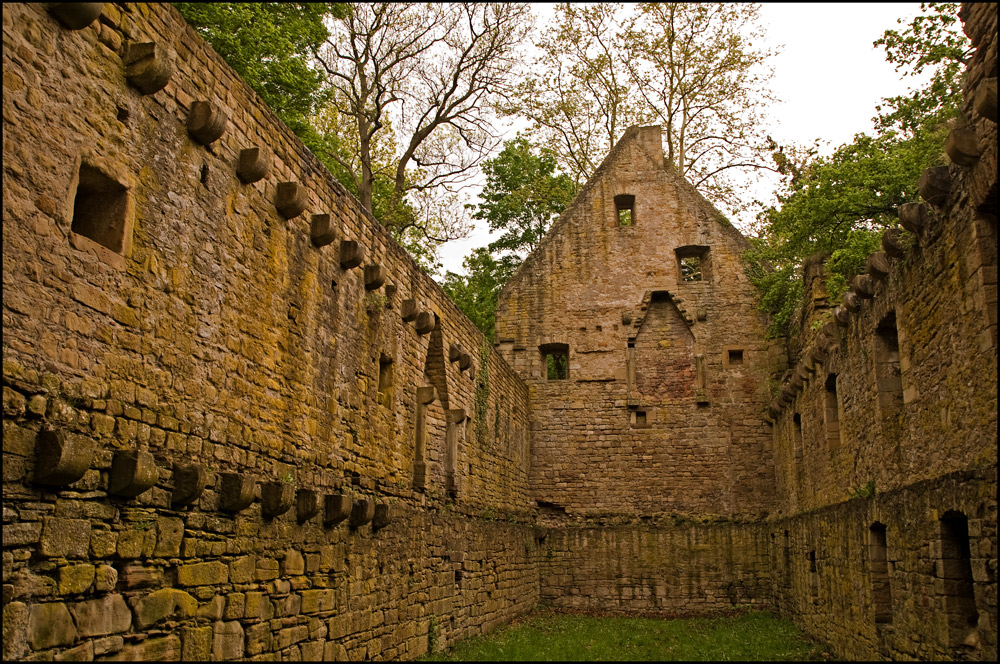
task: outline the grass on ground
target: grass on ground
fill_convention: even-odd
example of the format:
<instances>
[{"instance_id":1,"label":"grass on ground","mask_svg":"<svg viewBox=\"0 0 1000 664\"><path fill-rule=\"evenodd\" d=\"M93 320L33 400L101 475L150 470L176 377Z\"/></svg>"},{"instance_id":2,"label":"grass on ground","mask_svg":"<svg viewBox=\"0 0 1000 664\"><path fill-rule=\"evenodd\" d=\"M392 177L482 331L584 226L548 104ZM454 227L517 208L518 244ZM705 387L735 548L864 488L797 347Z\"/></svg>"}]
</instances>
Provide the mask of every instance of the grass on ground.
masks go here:
<instances>
[{"instance_id":1,"label":"grass on ground","mask_svg":"<svg viewBox=\"0 0 1000 664\"><path fill-rule=\"evenodd\" d=\"M518 620L487 635L463 640L444 652L429 654L422 659L430 661L677 661L781 661L822 660L830 657L829 649L805 636L791 621L778 618L764 612L754 612L728 617L677 619L583 615L540 611Z\"/></svg>"}]
</instances>

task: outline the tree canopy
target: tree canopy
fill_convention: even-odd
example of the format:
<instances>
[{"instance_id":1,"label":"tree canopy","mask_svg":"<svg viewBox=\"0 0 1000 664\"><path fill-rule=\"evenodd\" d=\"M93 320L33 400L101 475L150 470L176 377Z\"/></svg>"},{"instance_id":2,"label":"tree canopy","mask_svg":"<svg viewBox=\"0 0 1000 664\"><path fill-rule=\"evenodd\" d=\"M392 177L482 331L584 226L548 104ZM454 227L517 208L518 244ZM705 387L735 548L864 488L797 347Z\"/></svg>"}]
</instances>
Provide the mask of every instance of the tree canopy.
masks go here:
<instances>
[{"instance_id":1,"label":"tree canopy","mask_svg":"<svg viewBox=\"0 0 1000 664\"><path fill-rule=\"evenodd\" d=\"M778 204L759 215L750 258L750 276L760 292L762 309L772 315L771 336L788 335L794 330L794 314L802 296L801 266L808 257L820 252L829 254L826 289L832 298L845 291L850 276L862 272L867 256L877 249L882 230L896 225L899 205L918 199L917 182L924 168L945 163L941 147L959 109L962 69L959 65L968 56L967 42L955 29L957 4L922 5L926 13L913 19L904 31L887 30L875 44L885 47L888 59L909 75L934 66L930 82L906 95L885 99L877 110L875 135L860 134L826 158L808 152L796 159L772 143L774 157L785 176L784 190L778 195Z\"/></svg>"},{"instance_id":2,"label":"tree canopy","mask_svg":"<svg viewBox=\"0 0 1000 664\"><path fill-rule=\"evenodd\" d=\"M491 231L500 232L500 237L484 248L477 249L462 263L467 275L446 272L443 287L464 312L492 339L494 332L495 312L500 291L526 255L536 248L554 219L568 206L576 192L575 183L566 174L557 174L555 157L549 150L534 146L524 138L518 137L505 143L504 148L495 158L484 162L483 167L487 182L480 196L482 202L474 207L473 218L487 221Z\"/></svg>"},{"instance_id":3,"label":"tree canopy","mask_svg":"<svg viewBox=\"0 0 1000 664\"><path fill-rule=\"evenodd\" d=\"M577 5L563 2L537 44L540 52L514 96L504 107L506 112L532 121L527 137L552 150L560 168L580 184L591 176L603 157L629 126L656 122L662 124L668 161L718 207L732 211L739 207L730 176L732 170L774 169L761 128L761 109L774 99L767 85L772 74L766 63L771 51L756 47L764 35L757 24L759 6L752 4L702 3L662 3Z\"/></svg>"}]
</instances>

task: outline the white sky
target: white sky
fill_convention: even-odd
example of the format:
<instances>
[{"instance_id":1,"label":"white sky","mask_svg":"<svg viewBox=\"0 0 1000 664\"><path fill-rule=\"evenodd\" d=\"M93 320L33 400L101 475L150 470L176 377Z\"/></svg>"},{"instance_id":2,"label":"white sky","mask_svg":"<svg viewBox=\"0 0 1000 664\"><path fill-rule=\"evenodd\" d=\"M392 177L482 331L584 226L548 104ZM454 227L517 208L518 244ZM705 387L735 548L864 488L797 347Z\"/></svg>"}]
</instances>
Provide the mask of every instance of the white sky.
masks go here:
<instances>
[{"instance_id":1,"label":"white sky","mask_svg":"<svg viewBox=\"0 0 1000 664\"><path fill-rule=\"evenodd\" d=\"M775 70L771 86L780 102L769 111L772 122L769 133L780 144L810 144L818 137L828 146L824 153L851 140L856 133L872 131L875 108L882 98L900 94L914 86L915 80L902 80L892 65L886 62L884 51L871 45L887 29L900 27L895 20L902 18L905 23L920 12L919 3L853 3L823 4L801 3L763 3L761 16L770 44L781 47L781 52L770 61ZM473 249L487 244L492 240L484 223L466 239L447 243L441 250L443 271L463 272L462 261ZM733 219L737 226L744 226L749 220Z\"/></svg>"}]
</instances>

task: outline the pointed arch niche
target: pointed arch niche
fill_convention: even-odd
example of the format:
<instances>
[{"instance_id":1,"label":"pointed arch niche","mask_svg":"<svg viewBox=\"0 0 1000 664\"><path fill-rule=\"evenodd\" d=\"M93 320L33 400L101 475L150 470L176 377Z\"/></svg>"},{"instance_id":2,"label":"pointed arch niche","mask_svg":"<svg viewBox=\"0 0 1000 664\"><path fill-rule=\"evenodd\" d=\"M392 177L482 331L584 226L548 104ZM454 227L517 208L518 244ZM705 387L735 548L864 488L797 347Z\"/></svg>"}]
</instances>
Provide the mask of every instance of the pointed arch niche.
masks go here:
<instances>
[{"instance_id":1,"label":"pointed arch niche","mask_svg":"<svg viewBox=\"0 0 1000 664\"><path fill-rule=\"evenodd\" d=\"M666 291L651 291L643 317L638 322L638 329L633 340L629 342L628 356L630 365L627 374L634 377L635 394L643 399L661 402L674 401L692 396L697 383L704 381L704 376L698 376L698 367L695 360L695 339L691 330L691 323L686 313L678 307L670 293Z\"/></svg>"}]
</instances>

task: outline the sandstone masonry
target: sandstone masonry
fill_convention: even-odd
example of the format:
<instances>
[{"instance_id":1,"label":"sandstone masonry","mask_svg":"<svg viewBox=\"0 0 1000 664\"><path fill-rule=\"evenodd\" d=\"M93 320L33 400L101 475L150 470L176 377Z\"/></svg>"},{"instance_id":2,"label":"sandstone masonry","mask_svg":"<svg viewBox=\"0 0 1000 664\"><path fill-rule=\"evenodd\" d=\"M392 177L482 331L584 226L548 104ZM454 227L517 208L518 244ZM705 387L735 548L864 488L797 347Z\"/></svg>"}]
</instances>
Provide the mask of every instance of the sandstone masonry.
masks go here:
<instances>
[{"instance_id":1,"label":"sandstone masonry","mask_svg":"<svg viewBox=\"0 0 1000 664\"><path fill-rule=\"evenodd\" d=\"M659 127L632 127L503 292L494 348L214 52L166 4L58 4L4 6L3 425L3 652L5 659L410 659L509 621L542 602L562 608L699 613L750 606L786 614L845 658L996 659L996 12L992 5L965 4L960 15L976 50L968 69L963 120L943 147L950 163L926 172L919 185L924 203L901 207L900 221L841 303L821 289L822 256L804 269L808 296L797 341L767 341L741 257L747 241L663 161Z\"/></svg>"}]
</instances>

